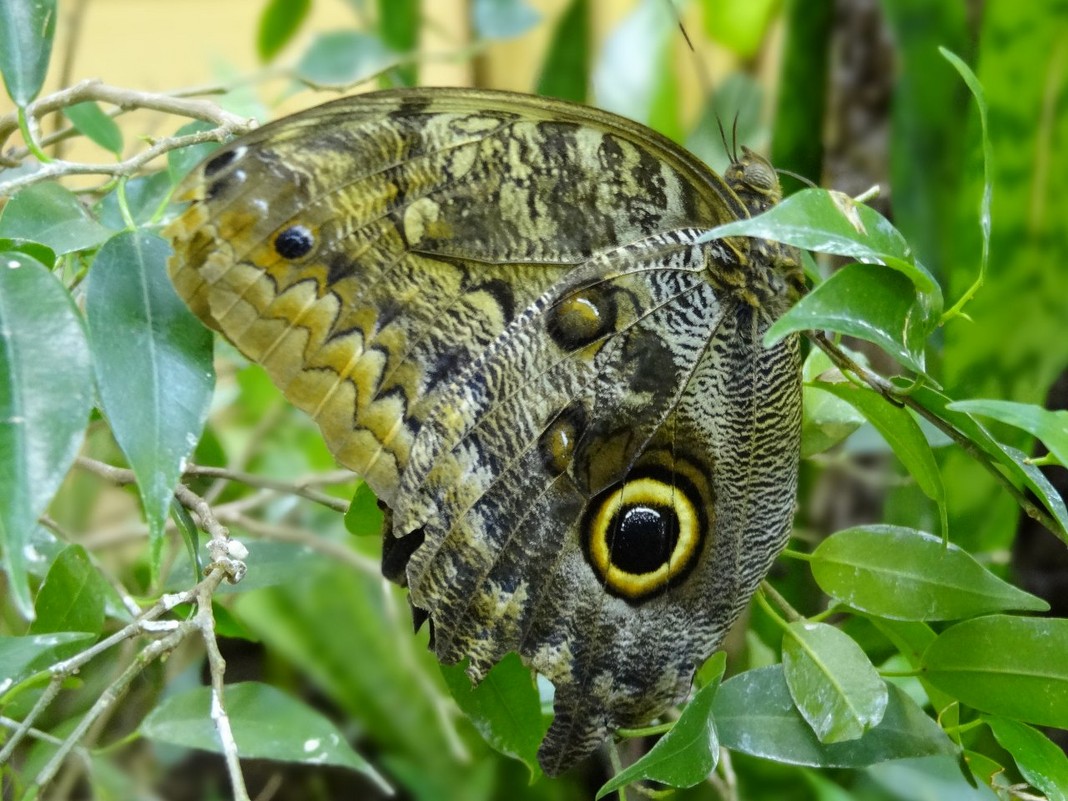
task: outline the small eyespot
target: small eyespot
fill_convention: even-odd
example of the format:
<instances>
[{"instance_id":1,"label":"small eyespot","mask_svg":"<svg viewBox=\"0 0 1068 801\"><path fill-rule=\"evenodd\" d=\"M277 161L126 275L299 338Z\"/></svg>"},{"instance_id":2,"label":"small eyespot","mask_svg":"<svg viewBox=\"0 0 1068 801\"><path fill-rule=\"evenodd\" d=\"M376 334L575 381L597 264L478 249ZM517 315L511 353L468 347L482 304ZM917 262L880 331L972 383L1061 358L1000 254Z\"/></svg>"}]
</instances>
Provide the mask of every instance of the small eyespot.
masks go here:
<instances>
[{"instance_id":1,"label":"small eyespot","mask_svg":"<svg viewBox=\"0 0 1068 801\"><path fill-rule=\"evenodd\" d=\"M585 346L606 335L615 328L617 313L615 301L611 294L600 289L591 287L573 292L560 300L547 313L547 325L548 333L560 348L566 351L572 351Z\"/></svg>"},{"instance_id":2,"label":"small eyespot","mask_svg":"<svg viewBox=\"0 0 1068 801\"><path fill-rule=\"evenodd\" d=\"M204 176L211 177L227 167L243 155L246 149L245 147L237 147L223 152L210 159L204 166Z\"/></svg>"},{"instance_id":3,"label":"small eyespot","mask_svg":"<svg viewBox=\"0 0 1068 801\"><path fill-rule=\"evenodd\" d=\"M301 225L294 225L280 232L274 240L274 248L279 255L286 259L293 260L301 258L309 253L314 245L314 237L309 229Z\"/></svg>"}]
</instances>

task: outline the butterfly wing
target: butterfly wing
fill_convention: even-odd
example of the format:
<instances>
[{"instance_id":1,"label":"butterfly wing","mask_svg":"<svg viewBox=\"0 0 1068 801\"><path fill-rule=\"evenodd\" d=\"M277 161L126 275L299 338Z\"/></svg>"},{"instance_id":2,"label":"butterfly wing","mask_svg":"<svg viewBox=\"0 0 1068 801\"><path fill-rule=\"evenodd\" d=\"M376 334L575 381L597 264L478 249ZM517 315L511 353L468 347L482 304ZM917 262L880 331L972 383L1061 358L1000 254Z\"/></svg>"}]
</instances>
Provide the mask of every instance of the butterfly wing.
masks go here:
<instances>
[{"instance_id":1,"label":"butterfly wing","mask_svg":"<svg viewBox=\"0 0 1068 801\"><path fill-rule=\"evenodd\" d=\"M800 388L795 341L765 351L760 336L787 304L764 247L751 259L744 241L695 245L696 230L747 215L737 196L693 157L642 126L583 107L519 95L461 90L385 92L342 100L267 126L219 151L193 174L186 189L192 206L172 225L174 283L194 311L264 367L289 399L315 417L339 462L360 473L391 508L399 558L394 566L434 625L434 649L445 662L469 656L476 679L507 651L514 650L557 684L556 718L540 754L547 772L557 773L593 749L613 726L636 724L662 712L688 688L695 666L715 647L786 539L796 483Z\"/></svg>"},{"instance_id":2,"label":"butterfly wing","mask_svg":"<svg viewBox=\"0 0 1068 801\"><path fill-rule=\"evenodd\" d=\"M613 728L639 724L662 712L687 692L696 667L720 642L787 539L793 514L800 424L799 363L796 340L765 350L760 339L774 317L709 281L709 267L736 258L724 245L694 246L700 231L680 230L600 253L557 283L510 325L441 398L416 438L394 512L397 531L416 531L419 543L406 569L411 598L434 622L434 649L444 662L470 658L469 674L478 679L507 652L515 651L556 684L556 717L539 755L547 773L557 773L595 748Z\"/></svg>"},{"instance_id":3,"label":"butterfly wing","mask_svg":"<svg viewBox=\"0 0 1068 801\"><path fill-rule=\"evenodd\" d=\"M507 93L443 89L383 92L340 100L270 124L220 149L187 179L184 196L193 204L168 230L176 249L170 270L177 289L198 315L264 368L289 399L316 419L338 461L360 473L383 501L391 504L415 434L438 394L510 321L564 274L599 250L682 226L708 226L746 214L724 183L689 154L648 129L609 114L561 102Z\"/></svg>"}]
</instances>

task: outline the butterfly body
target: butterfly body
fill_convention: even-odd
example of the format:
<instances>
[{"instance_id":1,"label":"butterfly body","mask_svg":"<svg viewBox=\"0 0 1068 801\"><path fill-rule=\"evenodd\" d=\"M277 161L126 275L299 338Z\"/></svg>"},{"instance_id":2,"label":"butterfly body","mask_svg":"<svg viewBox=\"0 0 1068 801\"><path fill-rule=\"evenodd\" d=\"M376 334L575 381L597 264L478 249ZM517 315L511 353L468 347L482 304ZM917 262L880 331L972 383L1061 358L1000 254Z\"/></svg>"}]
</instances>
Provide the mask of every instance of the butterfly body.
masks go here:
<instances>
[{"instance_id":1,"label":"butterfly body","mask_svg":"<svg viewBox=\"0 0 1068 801\"><path fill-rule=\"evenodd\" d=\"M741 239L697 243L706 228L756 212L778 200L778 183L766 163L749 153L722 179L685 151L640 125L581 106L520 95L466 90L408 90L351 97L266 126L220 150L188 179L190 207L172 226L174 283L194 311L265 368L289 399L315 417L339 462L361 474L392 512L383 561L386 572L408 586L413 605L433 621L433 649L446 663L468 658L475 679L511 650L556 684L556 717L539 755L552 774L592 751L614 727L637 725L661 713L688 691L695 667L718 645L788 537L794 502L800 425L799 354L794 338L765 349L762 333L788 307L800 282L796 253L771 243Z\"/></svg>"}]
</instances>

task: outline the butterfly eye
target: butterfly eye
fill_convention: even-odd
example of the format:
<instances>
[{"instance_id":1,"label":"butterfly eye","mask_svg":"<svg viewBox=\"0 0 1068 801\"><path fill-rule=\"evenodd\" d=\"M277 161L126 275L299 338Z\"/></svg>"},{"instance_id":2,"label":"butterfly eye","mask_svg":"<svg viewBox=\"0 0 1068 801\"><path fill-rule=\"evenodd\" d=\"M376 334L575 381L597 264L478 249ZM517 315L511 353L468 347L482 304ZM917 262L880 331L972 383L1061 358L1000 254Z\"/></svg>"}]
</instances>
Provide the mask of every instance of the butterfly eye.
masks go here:
<instances>
[{"instance_id":1,"label":"butterfly eye","mask_svg":"<svg viewBox=\"0 0 1068 801\"><path fill-rule=\"evenodd\" d=\"M640 602L656 595L685 577L695 564L700 553L706 525L704 513L689 482L678 477L643 476L611 487L592 501L583 522L587 558L609 592L633 602Z\"/></svg>"},{"instance_id":2,"label":"butterfly eye","mask_svg":"<svg viewBox=\"0 0 1068 801\"><path fill-rule=\"evenodd\" d=\"M561 349L568 351L575 350L589 344L602 337L615 327L617 310L613 296L597 288L587 288L565 297L550 310L548 316L548 332Z\"/></svg>"},{"instance_id":3,"label":"butterfly eye","mask_svg":"<svg viewBox=\"0 0 1068 801\"><path fill-rule=\"evenodd\" d=\"M301 225L295 225L281 231L274 240L274 247L276 252L285 259L292 260L298 259L308 254L314 245L314 237L309 229Z\"/></svg>"},{"instance_id":4,"label":"butterfly eye","mask_svg":"<svg viewBox=\"0 0 1068 801\"><path fill-rule=\"evenodd\" d=\"M772 191L776 185L777 179L774 172L765 164L761 162L751 162L745 165L744 180L747 185L755 190L766 192Z\"/></svg>"}]
</instances>

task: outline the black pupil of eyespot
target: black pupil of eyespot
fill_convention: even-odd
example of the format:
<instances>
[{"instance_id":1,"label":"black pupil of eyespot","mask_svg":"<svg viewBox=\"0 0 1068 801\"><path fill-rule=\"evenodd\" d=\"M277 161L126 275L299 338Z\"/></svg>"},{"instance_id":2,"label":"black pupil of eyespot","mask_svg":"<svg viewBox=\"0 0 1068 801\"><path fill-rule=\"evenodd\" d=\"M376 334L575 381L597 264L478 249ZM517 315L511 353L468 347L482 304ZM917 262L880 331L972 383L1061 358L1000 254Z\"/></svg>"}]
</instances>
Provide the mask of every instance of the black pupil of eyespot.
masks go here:
<instances>
[{"instance_id":1,"label":"black pupil of eyespot","mask_svg":"<svg viewBox=\"0 0 1068 801\"><path fill-rule=\"evenodd\" d=\"M612 565L626 573L639 574L653 572L668 561L678 541L679 531L679 522L674 510L665 507L637 505L623 509L615 516L608 534L608 542Z\"/></svg>"},{"instance_id":2,"label":"black pupil of eyespot","mask_svg":"<svg viewBox=\"0 0 1068 801\"><path fill-rule=\"evenodd\" d=\"M231 163L237 155L234 151L226 151L208 161L204 169L205 175L209 177L221 170Z\"/></svg>"},{"instance_id":3,"label":"black pupil of eyespot","mask_svg":"<svg viewBox=\"0 0 1068 801\"><path fill-rule=\"evenodd\" d=\"M302 226L293 226L279 233L275 240L274 246L277 253L285 259L295 259L305 255L311 250L313 243L312 233Z\"/></svg>"}]
</instances>

